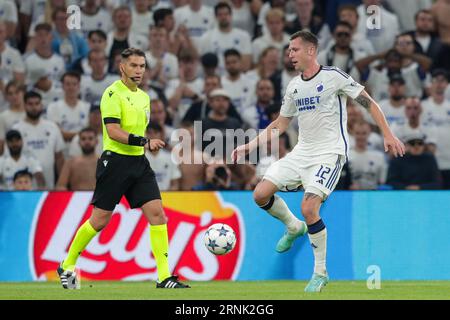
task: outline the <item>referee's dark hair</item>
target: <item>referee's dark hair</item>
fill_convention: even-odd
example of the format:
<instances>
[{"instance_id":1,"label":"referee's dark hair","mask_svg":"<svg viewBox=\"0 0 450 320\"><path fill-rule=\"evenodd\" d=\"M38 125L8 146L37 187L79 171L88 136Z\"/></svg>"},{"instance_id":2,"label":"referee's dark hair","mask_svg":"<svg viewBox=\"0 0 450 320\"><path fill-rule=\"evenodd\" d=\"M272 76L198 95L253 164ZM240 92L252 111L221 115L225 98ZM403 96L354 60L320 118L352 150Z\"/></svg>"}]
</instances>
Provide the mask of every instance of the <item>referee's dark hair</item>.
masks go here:
<instances>
[{"instance_id":1,"label":"referee's dark hair","mask_svg":"<svg viewBox=\"0 0 450 320\"><path fill-rule=\"evenodd\" d=\"M128 48L124 50L121 53L122 60L126 60L131 56L138 56L146 58L145 57L145 53L141 50L137 48Z\"/></svg>"},{"instance_id":2,"label":"referee's dark hair","mask_svg":"<svg viewBox=\"0 0 450 320\"><path fill-rule=\"evenodd\" d=\"M291 41L297 38L301 38L304 41L310 43L317 49L318 47L318 39L312 32L305 30L300 30L302 31L298 31L291 35L290 39Z\"/></svg>"},{"instance_id":3,"label":"referee's dark hair","mask_svg":"<svg viewBox=\"0 0 450 320\"><path fill-rule=\"evenodd\" d=\"M159 133L163 132L163 129L158 123L154 122L150 122L147 127L146 130L148 133L151 129L152 130L156 132L161 132Z\"/></svg>"},{"instance_id":4,"label":"referee's dark hair","mask_svg":"<svg viewBox=\"0 0 450 320\"><path fill-rule=\"evenodd\" d=\"M24 94L24 102L26 103L29 99L34 98L39 98L37 99L42 100L42 96L38 93L34 91L29 91Z\"/></svg>"}]
</instances>

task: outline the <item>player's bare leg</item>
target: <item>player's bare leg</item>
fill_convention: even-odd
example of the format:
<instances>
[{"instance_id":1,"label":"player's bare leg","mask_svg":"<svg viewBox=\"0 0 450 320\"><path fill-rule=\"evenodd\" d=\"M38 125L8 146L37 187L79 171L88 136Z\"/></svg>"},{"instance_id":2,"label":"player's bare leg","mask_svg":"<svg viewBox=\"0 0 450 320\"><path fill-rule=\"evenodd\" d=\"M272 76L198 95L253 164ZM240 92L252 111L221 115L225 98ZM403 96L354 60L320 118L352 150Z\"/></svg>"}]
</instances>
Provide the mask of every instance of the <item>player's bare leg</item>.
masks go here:
<instances>
[{"instance_id":1,"label":"player's bare leg","mask_svg":"<svg viewBox=\"0 0 450 320\"><path fill-rule=\"evenodd\" d=\"M305 289L306 292L320 292L324 286L328 283L328 277L326 269L327 232L326 228L319 214L320 209L322 202L322 197L314 193L306 192L301 205L302 213L308 226L308 233L311 245L313 249L314 257L314 272L312 277Z\"/></svg>"},{"instance_id":2,"label":"player's bare leg","mask_svg":"<svg viewBox=\"0 0 450 320\"><path fill-rule=\"evenodd\" d=\"M75 269L77 259L95 235L105 227L109 222L112 215L112 211L105 210L95 207L92 212L90 218L79 228L71 245L67 256L57 269L57 272L64 289L75 289L79 288L79 283Z\"/></svg>"},{"instance_id":3,"label":"player's bare leg","mask_svg":"<svg viewBox=\"0 0 450 320\"><path fill-rule=\"evenodd\" d=\"M254 199L257 205L285 224L287 228L287 230L283 236L278 242L276 247L276 251L281 253L290 249L295 239L307 232L306 224L295 217L288 207L284 200L275 194L278 190L278 188L275 184L268 180L264 179L257 185L253 193Z\"/></svg>"},{"instance_id":4,"label":"player's bare leg","mask_svg":"<svg viewBox=\"0 0 450 320\"><path fill-rule=\"evenodd\" d=\"M168 260L168 255L169 245L167 227L167 219L162 206L162 201L158 199L149 201L142 206L142 210L150 225L150 237L152 250L157 264L158 279L157 284L157 288L189 288L189 286L178 281L178 277L171 275Z\"/></svg>"}]
</instances>

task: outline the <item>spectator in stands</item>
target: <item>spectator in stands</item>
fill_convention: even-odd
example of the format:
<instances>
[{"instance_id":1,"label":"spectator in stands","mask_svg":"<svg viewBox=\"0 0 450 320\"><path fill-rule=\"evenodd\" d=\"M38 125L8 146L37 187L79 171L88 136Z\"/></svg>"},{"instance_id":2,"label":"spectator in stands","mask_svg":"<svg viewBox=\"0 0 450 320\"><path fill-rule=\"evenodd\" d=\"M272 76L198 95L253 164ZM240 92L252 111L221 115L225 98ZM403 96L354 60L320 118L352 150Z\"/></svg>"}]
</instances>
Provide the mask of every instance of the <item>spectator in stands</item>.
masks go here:
<instances>
[{"instance_id":1,"label":"spectator in stands","mask_svg":"<svg viewBox=\"0 0 450 320\"><path fill-rule=\"evenodd\" d=\"M74 71L78 71L81 74L85 75L89 75L92 73L92 69L89 64L89 53L92 51L103 51L106 58L106 45L107 35L101 30L94 30L89 32L87 41L89 49L89 52L86 57L84 57L76 62L73 68ZM104 73L107 73L108 69L107 63L105 67Z\"/></svg>"},{"instance_id":2,"label":"spectator in stands","mask_svg":"<svg viewBox=\"0 0 450 320\"><path fill-rule=\"evenodd\" d=\"M10 46L7 42L7 23L0 20L0 54L1 58L0 63L0 91L4 91L4 86L10 81L14 80L20 83L24 83L25 79L25 65L20 52L16 49ZM0 97L0 103L4 102L2 97ZM1 106L0 110L2 110Z\"/></svg>"},{"instance_id":3,"label":"spectator in stands","mask_svg":"<svg viewBox=\"0 0 450 320\"><path fill-rule=\"evenodd\" d=\"M14 124L23 119L24 119L25 115L24 100L25 86L18 82L13 80L6 85L5 91L6 99L9 103L9 109L6 110L0 113L0 155L3 154L4 140L7 132L11 129Z\"/></svg>"},{"instance_id":4,"label":"spectator in stands","mask_svg":"<svg viewBox=\"0 0 450 320\"><path fill-rule=\"evenodd\" d=\"M405 123L406 119L404 108L405 103L406 91L405 81L401 74L393 74L389 79L389 85L388 89L389 97L390 98L381 100L379 104L385 115L387 121L389 125L393 125L394 123L401 124Z\"/></svg>"},{"instance_id":5,"label":"spectator in stands","mask_svg":"<svg viewBox=\"0 0 450 320\"><path fill-rule=\"evenodd\" d=\"M250 1L240 0L231 0L230 3L232 10L233 14L232 19L232 23L233 27L238 28L242 30L247 32L252 38L255 32L255 19L254 17L256 12L255 7L255 3L260 2L259 0L255 1L255 0Z\"/></svg>"},{"instance_id":6,"label":"spectator in stands","mask_svg":"<svg viewBox=\"0 0 450 320\"><path fill-rule=\"evenodd\" d=\"M416 97L409 97L405 99L405 103L404 112L406 117L406 121L402 123L396 123L391 127L396 136L403 142L406 143L409 136L413 134L419 134L423 135L426 139L427 147L428 152L435 153L437 141L436 140L436 128L432 123L428 124L424 124L423 118L421 116L422 112L422 108L421 101Z\"/></svg>"},{"instance_id":7,"label":"spectator in stands","mask_svg":"<svg viewBox=\"0 0 450 320\"><path fill-rule=\"evenodd\" d=\"M438 0L432 5L431 9L440 39L442 45L435 67L440 68L446 69L450 73L450 59L447 58L450 56L450 26L448 22L450 14L450 3L446 0Z\"/></svg>"},{"instance_id":8,"label":"spectator in stands","mask_svg":"<svg viewBox=\"0 0 450 320\"><path fill-rule=\"evenodd\" d=\"M396 15L391 13L384 8L381 0L363 0L361 5L357 8L359 16L358 27L358 33L366 34L367 38L371 42L376 53L380 53L390 49L395 44L395 38L400 32L400 28L398 19ZM378 6L378 20L371 16L373 12L367 8L373 5ZM379 25L374 24L378 21L381 21ZM367 28L369 23L372 28Z\"/></svg>"},{"instance_id":9,"label":"spectator in stands","mask_svg":"<svg viewBox=\"0 0 450 320\"><path fill-rule=\"evenodd\" d=\"M289 1L284 0L280 0L258 1L251 1L251 8L253 13L256 18L256 31L249 33L250 35L254 34L256 37L260 36L269 32L268 30L266 17L268 12L273 9L278 9L282 11L287 13L287 2ZM292 20L291 18L287 20Z\"/></svg>"},{"instance_id":10,"label":"spectator in stands","mask_svg":"<svg viewBox=\"0 0 450 320\"><path fill-rule=\"evenodd\" d=\"M134 0L133 3L131 13L132 11L132 19L131 32L142 36L148 39L149 35L150 27L154 25L153 17L153 13L150 9L153 1L151 0Z\"/></svg>"},{"instance_id":11,"label":"spectator in stands","mask_svg":"<svg viewBox=\"0 0 450 320\"><path fill-rule=\"evenodd\" d=\"M386 177L387 167L384 155L381 151L368 149L368 141L371 131L370 125L367 122L361 121L354 125L353 130L353 134L355 138L355 145L350 149L349 156L349 166L351 173L353 183L350 189L359 190L373 190L377 189L379 185L384 184Z\"/></svg>"},{"instance_id":12,"label":"spectator in stands","mask_svg":"<svg viewBox=\"0 0 450 320\"><path fill-rule=\"evenodd\" d=\"M65 162L56 185L56 190L85 191L90 191L95 189L96 179L96 171L98 159L98 155L96 152L96 146L98 142L96 131L91 128L83 128L79 134L79 145L82 151L82 155L71 158L66 161Z\"/></svg>"},{"instance_id":13,"label":"spectator in stands","mask_svg":"<svg viewBox=\"0 0 450 320\"><path fill-rule=\"evenodd\" d=\"M179 167L181 173L180 184L180 190L188 191L193 189L196 186L203 184L205 177L205 173L206 163L209 159L201 150L200 138L195 136L202 133L198 131L195 132L193 122L182 122L179 129L175 131L180 142L176 140L172 141L176 145L172 151L172 155Z\"/></svg>"},{"instance_id":14,"label":"spectator in stands","mask_svg":"<svg viewBox=\"0 0 450 320\"><path fill-rule=\"evenodd\" d=\"M357 123L367 121L368 117L362 113L366 110L361 107L355 103L354 99L347 99L347 121L348 135L349 141L348 141L350 149L354 148L356 143L355 138L354 129ZM375 132L372 128L368 138L367 147L369 150L373 150L384 151L383 139L381 137L379 133Z\"/></svg>"},{"instance_id":15,"label":"spectator in stands","mask_svg":"<svg viewBox=\"0 0 450 320\"><path fill-rule=\"evenodd\" d=\"M386 183L396 189L416 190L439 189L441 185L440 175L435 157L432 154L425 151L425 138L423 134L419 133L414 133L406 138L406 154L402 157L392 159L389 165L387 179Z\"/></svg>"},{"instance_id":16,"label":"spectator in stands","mask_svg":"<svg viewBox=\"0 0 450 320\"><path fill-rule=\"evenodd\" d=\"M202 149L207 155L207 156L216 158L229 157L232 152L229 152L234 145L233 137L228 136L226 133L227 128L235 130L241 128L242 128L242 123L235 118L230 117L227 113L231 103L231 98L227 91L223 89L215 89L210 93L211 103L211 110L206 119L203 120L202 125ZM213 143L208 143L210 141Z\"/></svg>"},{"instance_id":17,"label":"spectator in stands","mask_svg":"<svg viewBox=\"0 0 450 320\"><path fill-rule=\"evenodd\" d=\"M45 186L45 181L42 170L42 167L38 160L30 156L28 156L22 152L23 148L23 143L22 136L18 130L9 130L6 135L6 143L8 148L9 154L6 154L0 157L0 178L3 182L3 189L8 190L14 190L14 176L17 171L27 170L32 174L39 189L43 189Z\"/></svg>"},{"instance_id":18,"label":"spectator in stands","mask_svg":"<svg viewBox=\"0 0 450 320\"><path fill-rule=\"evenodd\" d=\"M164 149L153 151L146 150L145 155L150 163L161 191L176 191L180 189L180 183L181 173L177 164L172 160L170 152ZM147 132L146 134L148 139L159 139L163 141L166 141L163 128L156 122L150 122L147 128Z\"/></svg>"},{"instance_id":19,"label":"spectator in stands","mask_svg":"<svg viewBox=\"0 0 450 320\"><path fill-rule=\"evenodd\" d=\"M46 23L41 23L35 26L35 39L36 45L33 53L29 54L25 59L25 64L27 72L27 84L41 91L44 95L48 95L54 97L55 93L54 90L61 88L60 79L65 70L65 64L63 58L54 52L52 48L52 40L53 38L51 25ZM43 99L48 101L53 99L48 99Z\"/></svg>"},{"instance_id":20,"label":"spectator in stands","mask_svg":"<svg viewBox=\"0 0 450 320\"><path fill-rule=\"evenodd\" d=\"M272 9L267 12L266 19L267 26L268 32L253 40L252 45L253 59L253 63L256 65L261 55L266 48L271 47L275 47L280 53L285 46L289 44L290 38L288 34L284 32L285 23L285 19L284 12L279 9Z\"/></svg>"},{"instance_id":21,"label":"spectator in stands","mask_svg":"<svg viewBox=\"0 0 450 320\"><path fill-rule=\"evenodd\" d=\"M212 8L206 5L202 4L202 0L188 0L186 5L178 8L174 10L174 15L176 28L177 30L180 25L184 25L188 32L190 38L196 48L200 48L200 40L203 34L215 27L214 12Z\"/></svg>"},{"instance_id":22,"label":"spectator in stands","mask_svg":"<svg viewBox=\"0 0 450 320\"><path fill-rule=\"evenodd\" d=\"M360 81L360 75L358 70L355 65L355 62L364 56L360 52L356 51L351 47L352 39L352 28L350 24L339 20L333 33L333 36L335 44L319 52L318 57L318 61L321 65L330 66L335 66L347 73L356 81Z\"/></svg>"},{"instance_id":23,"label":"spectator in stands","mask_svg":"<svg viewBox=\"0 0 450 320\"><path fill-rule=\"evenodd\" d=\"M32 175L29 171L25 170L17 171L14 175L13 182L14 190L17 191L31 191L33 190L32 179Z\"/></svg>"},{"instance_id":24,"label":"spectator in stands","mask_svg":"<svg viewBox=\"0 0 450 320\"><path fill-rule=\"evenodd\" d=\"M206 53L201 56L201 61L203 72L203 76L205 77L215 75L219 73L217 71L219 62L217 55L213 53Z\"/></svg>"},{"instance_id":25,"label":"spectator in stands","mask_svg":"<svg viewBox=\"0 0 450 320\"><path fill-rule=\"evenodd\" d=\"M211 102L210 93L215 89L221 88L221 78L217 75L212 75L208 76L205 76L204 86L202 94L201 100L193 103L186 113L183 121L188 122L192 122L199 121L206 118L211 110L210 103ZM228 111L228 115L237 119L241 121L241 117L232 103Z\"/></svg>"},{"instance_id":26,"label":"spectator in stands","mask_svg":"<svg viewBox=\"0 0 450 320\"><path fill-rule=\"evenodd\" d=\"M44 12L47 0L34 0L36 1L28 0L20 0L19 22L20 26L19 29L21 32L21 38L22 42L21 44L21 48L24 49L29 39L28 36L31 30L33 30L37 22L39 17L44 14Z\"/></svg>"},{"instance_id":27,"label":"spectator in stands","mask_svg":"<svg viewBox=\"0 0 450 320\"><path fill-rule=\"evenodd\" d=\"M52 43L52 48L54 52L60 55L64 58L66 70L72 70L74 67L77 61L85 57L89 51L87 42L74 30L70 30L67 25L68 16L65 8L58 8L53 12L52 17L54 24Z\"/></svg>"},{"instance_id":28,"label":"spectator in stands","mask_svg":"<svg viewBox=\"0 0 450 320\"><path fill-rule=\"evenodd\" d=\"M366 38L366 33L362 33L358 32L358 27L359 15L356 7L352 4L344 4L339 7L338 11L338 15L339 21L343 21L349 23L351 27L351 31L352 35L351 44L352 49L364 56L372 55L376 53L371 42ZM331 41L331 45L334 43Z\"/></svg>"},{"instance_id":29,"label":"spectator in stands","mask_svg":"<svg viewBox=\"0 0 450 320\"><path fill-rule=\"evenodd\" d=\"M150 116L151 122L157 123L163 130L163 134L166 139L164 141L168 144L170 144L170 138L174 130L173 126L172 126L166 123L168 122L167 115L166 106L161 99L152 99L151 102L151 114Z\"/></svg>"},{"instance_id":30,"label":"spectator in stands","mask_svg":"<svg viewBox=\"0 0 450 320\"><path fill-rule=\"evenodd\" d=\"M16 34L16 30L18 22L18 11L16 5L14 1L0 1L0 21L5 24L6 30L6 39L10 40L11 44L16 44L15 38Z\"/></svg>"},{"instance_id":31,"label":"spectator in stands","mask_svg":"<svg viewBox=\"0 0 450 320\"><path fill-rule=\"evenodd\" d=\"M260 159L257 165L255 174L256 182L253 178L251 181L251 185L246 187L247 190L253 190L256 185L258 181L262 179L266 171L272 164L278 160L283 158L287 153L291 151L291 145L289 137L286 132L279 136L278 143L278 154L270 154L268 151L268 154ZM271 141L268 144L267 150L271 152Z\"/></svg>"},{"instance_id":32,"label":"spectator in stands","mask_svg":"<svg viewBox=\"0 0 450 320\"><path fill-rule=\"evenodd\" d=\"M153 84L162 88L166 86L167 82L178 77L179 67L177 57L168 51L168 42L166 30L162 27L158 26L154 26L150 28L149 45L149 51L146 52L146 58L150 72L150 78Z\"/></svg>"},{"instance_id":33,"label":"spectator in stands","mask_svg":"<svg viewBox=\"0 0 450 320\"><path fill-rule=\"evenodd\" d=\"M169 105L168 112L172 117L175 126L179 124L190 106L194 102L199 101L203 86L203 79L198 76L198 66L199 62L197 57L195 51L187 49L181 51L179 57L179 78L171 80L165 91L165 94L169 101Z\"/></svg>"},{"instance_id":34,"label":"spectator in stands","mask_svg":"<svg viewBox=\"0 0 450 320\"><path fill-rule=\"evenodd\" d=\"M423 10L429 9L432 4L432 0L397 0L395 1L388 1L387 5L390 9L397 17L399 21L400 30L403 32L410 30L414 28L414 21L417 16L417 13Z\"/></svg>"},{"instance_id":35,"label":"spectator in stands","mask_svg":"<svg viewBox=\"0 0 450 320\"><path fill-rule=\"evenodd\" d=\"M103 93L108 86L115 81L119 79L117 75L108 73L108 60L104 50L94 49L88 53L88 58L89 68L91 72L82 76L80 84L80 89L81 99L92 105L99 105Z\"/></svg>"},{"instance_id":36,"label":"spectator in stands","mask_svg":"<svg viewBox=\"0 0 450 320\"><path fill-rule=\"evenodd\" d=\"M26 93L24 97L26 115L25 119L20 121L13 126L13 129L17 130L21 133L24 143L24 147L23 151L27 152L37 159L41 163L47 189L53 189L55 182L55 171L58 175L61 171L64 161L63 151L65 147L64 141L60 130L56 124L50 120L42 119L43 108L41 96L37 93L32 91Z\"/></svg>"},{"instance_id":37,"label":"spectator in stands","mask_svg":"<svg viewBox=\"0 0 450 320\"><path fill-rule=\"evenodd\" d=\"M446 189L450 189L450 111L450 101L445 99L444 98L444 93L449 87L449 73L442 69L437 69L433 71L432 76L430 92L430 97L422 103L424 112L422 117L425 124L431 124L435 127L436 149L436 156L443 180L443 187Z\"/></svg>"},{"instance_id":38,"label":"spectator in stands","mask_svg":"<svg viewBox=\"0 0 450 320\"><path fill-rule=\"evenodd\" d=\"M388 90L389 77L393 74L401 73L406 83L406 95L422 95L423 89L423 82L430 64L430 59L421 54L412 52L414 49L413 40L410 35L402 35L397 38L398 42L396 48L389 51L366 57L356 61L356 66L362 75L362 79L369 86L372 93L372 97L376 100L386 99ZM385 60L379 66L373 66L373 62L378 60ZM399 53L398 49L402 50Z\"/></svg>"},{"instance_id":39,"label":"spectator in stands","mask_svg":"<svg viewBox=\"0 0 450 320\"><path fill-rule=\"evenodd\" d=\"M242 115L244 121L248 123L252 128L257 129L265 129L271 122L267 113L267 109L274 103L274 88L272 82L268 79L260 79L256 85L256 95L257 99L255 104L247 107L244 111Z\"/></svg>"},{"instance_id":40,"label":"spectator in stands","mask_svg":"<svg viewBox=\"0 0 450 320\"><path fill-rule=\"evenodd\" d=\"M97 140L96 149L95 151L96 155L101 156L103 149L103 142L102 119L99 105L91 105L90 110L89 119L89 123L88 128L89 128L95 131ZM72 140L69 147L69 156L70 158L78 156L82 156L83 152L80 146L80 136L81 130Z\"/></svg>"},{"instance_id":41,"label":"spectator in stands","mask_svg":"<svg viewBox=\"0 0 450 320\"><path fill-rule=\"evenodd\" d=\"M323 49L331 39L331 33L328 25L324 22L322 18L315 14L314 9L314 0L295 0L295 8L297 15L295 19L291 22L287 24L286 29L285 29L288 34L292 34L296 32L305 28L309 29L310 31L318 37L319 41L319 49Z\"/></svg>"},{"instance_id":42,"label":"spectator in stands","mask_svg":"<svg viewBox=\"0 0 450 320\"><path fill-rule=\"evenodd\" d=\"M242 65L242 57L239 51L235 49L227 49L224 54L226 73L221 79L222 87L227 91L231 98L231 103L235 106L239 113L242 113L248 105L252 103L253 95L255 89L256 81L244 73L244 69Z\"/></svg>"},{"instance_id":43,"label":"spectator in stands","mask_svg":"<svg viewBox=\"0 0 450 320\"><path fill-rule=\"evenodd\" d=\"M80 76L78 73L69 71L64 74L61 79L64 93L64 96L59 100L50 104L47 109L47 118L57 124L61 131L63 138L66 143L65 152L67 156L70 143L75 135L88 125L90 105L85 101L79 100L80 88Z\"/></svg>"},{"instance_id":44,"label":"spectator in stands","mask_svg":"<svg viewBox=\"0 0 450 320\"><path fill-rule=\"evenodd\" d=\"M202 185L198 185L193 188L193 190L204 191L233 190L237 190L237 186L232 183L232 175L231 171L226 164L225 164L220 160L216 160L206 166L205 173L205 183Z\"/></svg>"},{"instance_id":45,"label":"spectator in stands","mask_svg":"<svg viewBox=\"0 0 450 320\"><path fill-rule=\"evenodd\" d=\"M288 83L296 76L299 74L295 69L289 56L289 46L285 46L283 50L282 65L283 69L278 71L273 74L270 78L274 86L275 93L274 100L277 101L281 101L286 91Z\"/></svg>"},{"instance_id":46,"label":"spectator in stands","mask_svg":"<svg viewBox=\"0 0 450 320\"><path fill-rule=\"evenodd\" d=\"M280 54L280 50L274 47L270 46L262 51L255 68L245 74L247 76L253 79L254 83L261 79L267 79L272 77L280 68L280 60L281 62Z\"/></svg>"},{"instance_id":47,"label":"spectator in stands","mask_svg":"<svg viewBox=\"0 0 450 320\"><path fill-rule=\"evenodd\" d=\"M80 20L82 33L86 38L92 31L101 30L105 34L111 31L113 26L110 12L101 7L101 3L96 0L85 0L83 5L81 7L81 15Z\"/></svg>"},{"instance_id":48,"label":"spectator in stands","mask_svg":"<svg viewBox=\"0 0 450 320\"><path fill-rule=\"evenodd\" d=\"M113 12L113 17L114 30L109 32L107 36L107 44L106 51L109 57L109 70L111 73L114 69L115 57L125 49L131 47L137 48L145 51L148 47L148 42L147 38L131 32L131 25L132 21L130 8L126 6L117 7Z\"/></svg>"},{"instance_id":49,"label":"spectator in stands","mask_svg":"<svg viewBox=\"0 0 450 320\"><path fill-rule=\"evenodd\" d=\"M239 50L242 55L242 67L243 71L249 71L252 65L252 56L251 39L248 33L240 29L233 28L232 23L232 10L230 5L225 2L219 2L215 7L216 27L204 33L200 40L200 46L199 50L202 55L208 52L214 52L219 58L219 66L222 71L224 67L224 54L226 50L231 49Z\"/></svg>"},{"instance_id":50,"label":"spectator in stands","mask_svg":"<svg viewBox=\"0 0 450 320\"><path fill-rule=\"evenodd\" d=\"M427 9L422 9L415 14L415 29L409 32L410 35L412 35L416 42L416 46L418 45L422 53L424 54L432 60L434 64L436 64L442 45L441 41L440 41L435 32L435 25L433 16L431 11Z\"/></svg>"}]
</instances>

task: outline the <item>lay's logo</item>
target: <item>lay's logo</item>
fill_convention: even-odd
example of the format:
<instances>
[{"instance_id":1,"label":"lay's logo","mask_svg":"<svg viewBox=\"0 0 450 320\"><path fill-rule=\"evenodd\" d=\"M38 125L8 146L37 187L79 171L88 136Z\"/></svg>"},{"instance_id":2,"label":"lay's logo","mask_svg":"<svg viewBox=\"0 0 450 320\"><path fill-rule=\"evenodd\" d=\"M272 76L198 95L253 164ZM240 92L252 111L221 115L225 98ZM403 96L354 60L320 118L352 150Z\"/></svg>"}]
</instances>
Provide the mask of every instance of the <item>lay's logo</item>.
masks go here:
<instances>
[{"instance_id":1,"label":"lay's logo","mask_svg":"<svg viewBox=\"0 0 450 320\"><path fill-rule=\"evenodd\" d=\"M172 273L178 275L183 279L203 281L204 280L235 279L239 272L244 252L245 240L243 220L237 208L221 200L220 193L208 192L171 192L162 194L163 204L168 220L169 246L169 263ZM149 226L140 209L131 209L124 198L116 207L111 220L107 227L92 240L78 260L77 266L81 269L83 278L94 280L157 280L156 262L151 252L149 230ZM34 218L31 248L34 275L36 279L56 279L55 269L64 258L79 226L90 216L92 209L90 204L92 192L59 192L57 193L44 193ZM235 249L229 254L222 256L214 256L203 245L203 235L207 228L213 223L226 223L234 229L238 239Z\"/></svg>"}]
</instances>

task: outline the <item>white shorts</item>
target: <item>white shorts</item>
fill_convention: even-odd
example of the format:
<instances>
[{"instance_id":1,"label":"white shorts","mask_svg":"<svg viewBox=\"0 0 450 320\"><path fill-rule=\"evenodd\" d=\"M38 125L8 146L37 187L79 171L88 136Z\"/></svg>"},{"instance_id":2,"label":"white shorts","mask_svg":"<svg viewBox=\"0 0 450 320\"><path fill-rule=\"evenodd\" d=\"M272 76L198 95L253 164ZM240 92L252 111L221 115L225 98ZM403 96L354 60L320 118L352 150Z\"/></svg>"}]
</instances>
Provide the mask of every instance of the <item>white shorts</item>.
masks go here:
<instances>
[{"instance_id":1,"label":"white shorts","mask_svg":"<svg viewBox=\"0 0 450 320\"><path fill-rule=\"evenodd\" d=\"M306 192L316 194L324 200L329 196L336 186L339 180L342 168L346 161L345 155L332 154L328 154L317 156L305 156L299 155L294 152L291 152L283 158L272 164L267 170L263 178L275 184L280 191L297 191L301 185Z\"/></svg>"}]
</instances>

